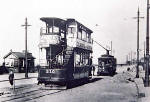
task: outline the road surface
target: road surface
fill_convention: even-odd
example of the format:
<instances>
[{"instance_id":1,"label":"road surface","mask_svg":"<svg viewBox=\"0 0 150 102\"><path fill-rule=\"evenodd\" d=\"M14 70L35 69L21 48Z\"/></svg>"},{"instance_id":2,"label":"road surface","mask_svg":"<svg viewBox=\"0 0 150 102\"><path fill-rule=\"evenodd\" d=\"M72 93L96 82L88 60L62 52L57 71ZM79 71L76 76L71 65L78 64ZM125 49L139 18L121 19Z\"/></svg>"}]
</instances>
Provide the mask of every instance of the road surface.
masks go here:
<instances>
[{"instance_id":1,"label":"road surface","mask_svg":"<svg viewBox=\"0 0 150 102\"><path fill-rule=\"evenodd\" d=\"M79 86L74 87L70 89L64 90L56 90L54 89L52 90L48 88L45 88L44 85L39 85L35 84L38 82L34 81L36 83L21 84L17 86L16 87L15 92L14 90L7 87L1 89L0 88L1 92L5 92L0 96L0 100L3 102L138 102L137 87L133 80L133 76L127 72L124 71L126 71L126 67L118 67L117 72L119 73L112 77L110 76L94 76L90 82Z\"/></svg>"}]
</instances>

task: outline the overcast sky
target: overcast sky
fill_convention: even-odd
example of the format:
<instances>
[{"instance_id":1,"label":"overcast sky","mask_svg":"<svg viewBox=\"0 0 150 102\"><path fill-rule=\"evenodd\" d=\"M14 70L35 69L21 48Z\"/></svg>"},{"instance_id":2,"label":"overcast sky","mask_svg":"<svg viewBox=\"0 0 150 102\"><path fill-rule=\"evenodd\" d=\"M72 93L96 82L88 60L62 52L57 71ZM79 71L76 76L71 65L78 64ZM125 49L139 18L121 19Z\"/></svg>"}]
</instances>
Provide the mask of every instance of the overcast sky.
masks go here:
<instances>
[{"instance_id":1,"label":"overcast sky","mask_svg":"<svg viewBox=\"0 0 150 102\"><path fill-rule=\"evenodd\" d=\"M14 51L21 51L25 49L24 45L25 43L24 39L25 35L24 28L20 26L25 23L25 17L29 18L28 19L28 23L32 25L28 30L28 50L33 53L36 58L36 63L38 63L39 51L38 46L39 42L40 28L45 24L40 21L40 17L48 17L69 18L73 18L75 19L92 30L93 30L93 38L98 42L104 46L104 47L109 46L111 41L113 42L113 53L118 60L118 63L125 62L126 60L126 55L129 55L130 52L136 52L136 48L137 26L137 21L133 17L137 16L138 5L142 16L146 16L146 0L2 0L0 2L0 14L1 12L0 21L0 62L2 62L4 57L11 49ZM140 19L140 49L142 49L140 53L142 57L146 28L146 19ZM105 50L101 48L101 47L94 43L93 49L93 53L94 63L97 63L97 59L100 55L105 53ZM99 26L94 26L97 24Z\"/></svg>"}]
</instances>

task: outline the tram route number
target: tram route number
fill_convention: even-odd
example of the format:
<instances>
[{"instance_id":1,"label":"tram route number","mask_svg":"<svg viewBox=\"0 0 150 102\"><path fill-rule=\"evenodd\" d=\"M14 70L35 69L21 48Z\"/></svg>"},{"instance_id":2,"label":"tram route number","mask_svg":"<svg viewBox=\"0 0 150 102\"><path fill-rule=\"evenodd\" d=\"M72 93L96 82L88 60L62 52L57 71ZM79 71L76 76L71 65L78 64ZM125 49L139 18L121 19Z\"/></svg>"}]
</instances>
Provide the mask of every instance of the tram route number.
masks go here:
<instances>
[{"instance_id":1,"label":"tram route number","mask_svg":"<svg viewBox=\"0 0 150 102\"><path fill-rule=\"evenodd\" d=\"M51 69L47 69L46 72L47 73L55 73L55 70Z\"/></svg>"}]
</instances>

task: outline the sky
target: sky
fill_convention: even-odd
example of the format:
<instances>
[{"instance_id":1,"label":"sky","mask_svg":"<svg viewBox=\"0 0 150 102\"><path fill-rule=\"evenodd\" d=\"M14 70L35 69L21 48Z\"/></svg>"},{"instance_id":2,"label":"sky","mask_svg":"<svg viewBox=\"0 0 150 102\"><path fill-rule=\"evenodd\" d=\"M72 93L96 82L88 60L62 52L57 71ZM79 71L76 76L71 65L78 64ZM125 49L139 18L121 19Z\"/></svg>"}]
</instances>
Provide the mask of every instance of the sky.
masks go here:
<instances>
[{"instance_id":1,"label":"sky","mask_svg":"<svg viewBox=\"0 0 150 102\"><path fill-rule=\"evenodd\" d=\"M44 27L44 22L40 21L40 17L48 17L69 18L73 18L75 19L92 30L93 32L92 36L94 40L98 42L105 47L110 48L111 42L112 41L113 54L117 59L118 63L124 63L126 60L126 56L132 53L134 59L136 58L137 40L137 20L132 18L137 16L137 11L139 6L140 12L140 16L145 17L144 19L140 19L140 57L144 56L143 55L144 44L146 33L146 4L146 0L1 0L0 3L0 13L1 11L0 22L0 63L3 63L3 58L10 50L20 52L25 49L25 32L24 27L20 26L25 23L25 18L28 17L28 23L33 26L28 27L28 48L29 52L32 52L33 56L36 57L35 63L38 64L39 62L39 48L38 48L40 33L40 27ZM106 53L104 49L95 43L93 45L93 63L97 64L97 58Z\"/></svg>"}]
</instances>

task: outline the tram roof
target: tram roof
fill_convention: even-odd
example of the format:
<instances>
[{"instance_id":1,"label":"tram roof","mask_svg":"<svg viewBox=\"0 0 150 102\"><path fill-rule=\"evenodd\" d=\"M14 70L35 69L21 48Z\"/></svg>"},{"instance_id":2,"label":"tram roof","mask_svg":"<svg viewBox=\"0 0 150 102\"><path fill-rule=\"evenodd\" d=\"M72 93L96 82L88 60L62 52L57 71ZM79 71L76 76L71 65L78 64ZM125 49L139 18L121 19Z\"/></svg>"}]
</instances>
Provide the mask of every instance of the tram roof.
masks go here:
<instances>
[{"instance_id":1,"label":"tram roof","mask_svg":"<svg viewBox=\"0 0 150 102\"><path fill-rule=\"evenodd\" d=\"M108 58L114 58L114 56L105 54L104 55L100 55L102 56L97 59Z\"/></svg>"},{"instance_id":2,"label":"tram roof","mask_svg":"<svg viewBox=\"0 0 150 102\"><path fill-rule=\"evenodd\" d=\"M66 20L60 18L54 17L43 17L39 19L47 23L52 26L54 23L54 26L61 27L65 28L66 22L67 24L69 20L69 22L73 20L73 21L77 22L77 24L81 26L89 32L92 33L94 32L79 22L74 19L69 18Z\"/></svg>"},{"instance_id":3,"label":"tram roof","mask_svg":"<svg viewBox=\"0 0 150 102\"><path fill-rule=\"evenodd\" d=\"M89 33L93 33L93 31L85 26L85 25L82 24L76 20L72 18L68 18L67 21L68 22L72 22L73 21L77 23L77 25L82 26L80 27L87 30L85 31L91 32Z\"/></svg>"},{"instance_id":4,"label":"tram roof","mask_svg":"<svg viewBox=\"0 0 150 102\"><path fill-rule=\"evenodd\" d=\"M93 31L82 24L80 22L76 21L78 24L79 25L83 26L88 32L93 33Z\"/></svg>"},{"instance_id":5,"label":"tram roof","mask_svg":"<svg viewBox=\"0 0 150 102\"><path fill-rule=\"evenodd\" d=\"M54 23L54 26L61 27L65 27L66 21L62 19L54 17L43 17L39 19L47 23L52 26Z\"/></svg>"}]
</instances>

